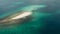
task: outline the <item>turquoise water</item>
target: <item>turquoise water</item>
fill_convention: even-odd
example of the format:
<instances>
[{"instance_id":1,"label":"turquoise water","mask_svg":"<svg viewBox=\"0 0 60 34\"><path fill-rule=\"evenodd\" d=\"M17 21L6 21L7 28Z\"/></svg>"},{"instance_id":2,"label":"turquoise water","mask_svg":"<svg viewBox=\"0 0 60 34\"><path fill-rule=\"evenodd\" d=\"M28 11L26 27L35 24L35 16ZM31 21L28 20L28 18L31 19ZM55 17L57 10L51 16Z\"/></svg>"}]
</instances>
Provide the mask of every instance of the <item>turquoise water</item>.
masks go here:
<instances>
[{"instance_id":1,"label":"turquoise water","mask_svg":"<svg viewBox=\"0 0 60 34\"><path fill-rule=\"evenodd\" d=\"M0 18L3 18L10 15L10 14L15 13L19 11L19 12L22 11L29 11L33 12L32 17L33 17L32 20L28 21L23 22L25 23L20 24L7 26L5 27L1 26L0 29L1 29L0 32L1 34L5 34L3 33L8 34L38 34L36 33L40 34L41 32L38 31L42 30L41 31L44 29L45 25L44 20L43 22L43 18L44 18L49 15L51 15L51 14L39 12L38 9L40 9L46 7L45 5L31 5L29 6L28 4L28 6L16 9L17 10L7 12L4 14L2 14Z\"/></svg>"},{"instance_id":2,"label":"turquoise water","mask_svg":"<svg viewBox=\"0 0 60 34\"><path fill-rule=\"evenodd\" d=\"M22 22L22 24L16 24L8 26L9 25L1 26L0 27L0 34L60 34L60 0L0 0L0 19L3 19L7 17L7 16L10 17L9 15L12 15L12 12L14 14L18 12L22 11L26 12L24 11L29 11L33 12L32 17L33 17L32 20Z\"/></svg>"}]
</instances>

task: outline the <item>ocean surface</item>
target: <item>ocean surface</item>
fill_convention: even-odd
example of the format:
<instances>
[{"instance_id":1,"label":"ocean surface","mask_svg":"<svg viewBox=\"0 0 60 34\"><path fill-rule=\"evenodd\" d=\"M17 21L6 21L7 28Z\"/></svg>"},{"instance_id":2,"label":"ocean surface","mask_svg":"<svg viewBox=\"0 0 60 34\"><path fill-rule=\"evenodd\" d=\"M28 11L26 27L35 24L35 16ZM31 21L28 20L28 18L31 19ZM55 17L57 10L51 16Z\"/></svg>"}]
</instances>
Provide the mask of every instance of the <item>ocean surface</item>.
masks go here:
<instances>
[{"instance_id":1,"label":"ocean surface","mask_svg":"<svg viewBox=\"0 0 60 34\"><path fill-rule=\"evenodd\" d=\"M17 24L17 25L11 25L9 26L7 25L4 27L3 26L0 26L0 34L60 34L60 0L0 0L0 20L4 19L6 17L12 14L12 13L15 14L16 12L18 12L18 11L28 11L29 10L30 11L30 9L29 6L32 6L32 5L35 6L35 5L38 5L38 6L41 5L41 7L39 7L39 9L35 9L35 10L33 10L31 9L32 11L31 12L33 12L34 14L32 14L33 16L32 20L29 21L24 21L24 23L21 24ZM44 7L42 7L44 5ZM28 7L27 9L26 7ZM32 9L33 7L31 7ZM37 7L36 7L37 8ZM34 11L34 12L33 11ZM7 26L7 27L6 27Z\"/></svg>"}]
</instances>

